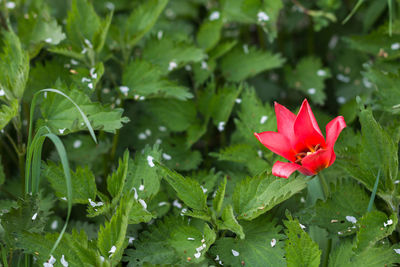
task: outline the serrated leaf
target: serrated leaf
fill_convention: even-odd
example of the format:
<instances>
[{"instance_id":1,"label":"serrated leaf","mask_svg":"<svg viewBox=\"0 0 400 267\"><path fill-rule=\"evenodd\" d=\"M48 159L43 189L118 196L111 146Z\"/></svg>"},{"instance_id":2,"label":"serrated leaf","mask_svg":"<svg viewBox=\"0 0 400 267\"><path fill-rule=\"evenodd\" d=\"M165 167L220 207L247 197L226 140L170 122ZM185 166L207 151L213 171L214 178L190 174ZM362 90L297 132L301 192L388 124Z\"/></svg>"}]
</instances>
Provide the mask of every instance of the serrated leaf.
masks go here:
<instances>
[{"instance_id":1,"label":"serrated leaf","mask_svg":"<svg viewBox=\"0 0 400 267\"><path fill-rule=\"evenodd\" d=\"M0 107L0 130L2 130L18 113L19 104L17 99L10 101L10 106L6 104L2 104Z\"/></svg>"},{"instance_id":2,"label":"serrated leaf","mask_svg":"<svg viewBox=\"0 0 400 267\"><path fill-rule=\"evenodd\" d=\"M177 193L177 195L185 204L194 209L201 210L207 210L206 197L197 181L191 178L185 178L181 175L174 171L167 168L161 164L157 164L164 172L164 179L174 188Z\"/></svg>"},{"instance_id":3,"label":"serrated leaf","mask_svg":"<svg viewBox=\"0 0 400 267\"><path fill-rule=\"evenodd\" d=\"M213 207L216 212L219 213L222 207L223 202L225 195L225 191L226 187L227 179L225 176L224 179L219 186L213 200Z\"/></svg>"},{"instance_id":4,"label":"serrated leaf","mask_svg":"<svg viewBox=\"0 0 400 267\"><path fill-rule=\"evenodd\" d=\"M192 97L192 95L187 88L167 79L168 78L163 77L163 73L158 66L152 64L144 60L134 60L125 68L122 79L124 86L128 86L129 90L126 94L125 97L132 99L137 99L138 96L153 97L172 97L181 100L185 100Z\"/></svg>"},{"instance_id":5,"label":"serrated leaf","mask_svg":"<svg viewBox=\"0 0 400 267\"><path fill-rule=\"evenodd\" d=\"M250 222L245 221L241 222L245 236L245 239L240 239L229 237L224 237L217 240L215 244L210 250L216 260L220 264L231 266L285 266L283 244L284 235L280 234L281 226L276 226L276 223L270 221L264 216Z\"/></svg>"},{"instance_id":6,"label":"serrated leaf","mask_svg":"<svg viewBox=\"0 0 400 267\"><path fill-rule=\"evenodd\" d=\"M109 13L106 18L102 21L100 26L95 33L93 39L93 44L94 50L98 53L100 53L104 46L106 39L112 20L113 16L113 12Z\"/></svg>"},{"instance_id":7,"label":"serrated leaf","mask_svg":"<svg viewBox=\"0 0 400 267\"><path fill-rule=\"evenodd\" d=\"M1 95L5 95L5 98L9 101L16 100L20 101L23 95L28 78L29 68L29 58L28 53L23 50L19 38L12 32L2 31L1 34L2 40L0 48L1 49L0 56L0 89Z\"/></svg>"},{"instance_id":8,"label":"serrated leaf","mask_svg":"<svg viewBox=\"0 0 400 267\"><path fill-rule=\"evenodd\" d=\"M265 173L254 177L245 179L236 185L233 195L233 203L235 211L238 215L238 219L251 220L257 217L271 209L275 206L293 196L294 194L298 193L306 187L306 180L301 176L290 179L284 179L278 178L270 174L265 174Z\"/></svg>"},{"instance_id":9,"label":"serrated leaf","mask_svg":"<svg viewBox=\"0 0 400 267\"><path fill-rule=\"evenodd\" d=\"M324 104L326 97L324 90L324 81L332 76L328 68L323 68L320 58L310 56L301 59L297 65L295 69L293 69L290 67L286 68L285 72L285 76L289 86L304 93L306 95L314 102L321 105Z\"/></svg>"},{"instance_id":10,"label":"serrated leaf","mask_svg":"<svg viewBox=\"0 0 400 267\"><path fill-rule=\"evenodd\" d=\"M285 249L286 253L287 265L289 267L305 266L310 267L318 267L320 263L321 251L318 246L305 231L301 228L298 220L293 218L289 215L287 221L283 221L286 228L285 233L288 238L285 242Z\"/></svg>"},{"instance_id":11,"label":"serrated leaf","mask_svg":"<svg viewBox=\"0 0 400 267\"><path fill-rule=\"evenodd\" d=\"M356 251L360 252L366 249L372 248L376 242L392 234L395 229L398 222L397 216L393 213L389 218L383 212L377 211L367 212L358 222L359 230L357 233L356 240Z\"/></svg>"},{"instance_id":12,"label":"serrated leaf","mask_svg":"<svg viewBox=\"0 0 400 267\"><path fill-rule=\"evenodd\" d=\"M331 234L343 236L354 234L357 229L356 227L353 228L354 224L347 220L346 217L349 216L353 217L358 221L367 210L370 196L365 191L362 187L354 182L348 181L337 183L336 190L331 190L331 193L327 201L318 200L315 206L315 216L311 220L311 224L315 224L328 230Z\"/></svg>"},{"instance_id":13,"label":"serrated leaf","mask_svg":"<svg viewBox=\"0 0 400 267\"><path fill-rule=\"evenodd\" d=\"M196 37L198 45L206 51L208 51L215 47L219 41L221 37L221 32L223 25L223 20L221 17L220 19L212 20L206 20L201 24Z\"/></svg>"},{"instance_id":14,"label":"serrated leaf","mask_svg":"<svg viewBox=\"0 0 400 267\"><path fill-rule=\"evenodd\" d=\"M77 166L76 170L75 172L71 171L72 193L73 197L72 199L72 203L77 203L84 204L88 203L88 199L96 199L96 190L95 177L88 167ZM57 197L61 198L67 196L67 189L65 185L65 178L62 166L51 161L48 161L46 165L44 165L43 176L48 179L52 187L55 191Z\"/></svg>"},{"instance_id":15,"label":"serrated leaf","mask_svg":"<svg viewBox=\"0 0 400 267\"><path fill-rule=\"evenodd\" d=\"M218 224L218 228L221 230L229 230L233 232L238 235L240 239L244 239L245 235L242 227L236 219L234 213L233 214L233 209L231 205L227 205L224 209L222 213L222 222Z\"/></svg>"},{"instance_id":16,"label":"serrated leaf","mask_svg":"<svg viewBox=\"0 0 400 267\"><path fill-rule=\"evenodd\" d=\"M246 79L256 75L264 71L276 68L281 67L285 60L278 54L272 54L271 52L258 50L254 47L251 47L246 50L238 46L225 55L221 60L221 63L220 67L223 75L228 81L237 82L242 81ZM237 63L240 62L240 68L237 68Z\"/></svg>"},{"instance_id":17,"label":"serrated leaf","mask_svg":"<svg viewBox=\"0 0 400 267\"><path fill-rule=\"evenodd\" d=\"M110 194L114 199L118 199L121 197L127 177L129 165L129 150L126 150L123 156L123 157L124 158L119 160L119 164L117 170L107 177L107 189Z\"/></svg>"},{"instance_id":18,"label":"serrated leaf","mask_svg":"<svg viewBox=\"0 0 400 267\"><path fill-rule=\"evenodd\" d=\"M129 45L134 46L153 26L164 9L168 2L168 0L151 0L143 3L136 8L134 10L130 15L125 24L125 34Z\"/></svg>"},{"instance_id":19,"label":"serrated leaf","mask_svg":"<svg viewBox=\"0 0 400 267\"><path fill-rule=\"evenodd\" d=\"M204 57L204 53L201 49L196 47L189 43L177 41L171 39L167 37L164 37L160 40L153 38L147 43L143 51L143 58L151 63L159 66L161 71L165 74L174 68L179 67L191 62L197 62L201 61ZM168 51L168 53L160 53L160 51ZM174 62L173 66L171 62Z\"/></svg>"},{"instance_id":20,"label":"serrated leaf","mask_svg":"<svg viewBox=\"0 0 400 267\"><path fill-rule=\"evenodd\" d=\"M108 258L115 264L121 260L124 250L128 244L126 237L126 233L129 222L129 218L133 207L136 200L134 199L133 194L128 194L121 200L119 205L116 211L111 220L106 222L104 226L100 226L97 243L98 248L103 257Z\"/></svg>"},{"instance_id":21,"label":"serrated leaf","mask_svg":"<svg viewBox=\"0 0 400 267\"><path fill-rule=\"evenodd\" d=\"M129 224L138 224L142 222L149 222L153 217L152 213L151 213L143 206L144 200L140 199L138 200L140 201L135 200L134 202L133 200L133 205L129 214ZM125 201L125 198L124 198L120 201Z\"/></svg>"},{"instance_id":22,"label":"serrated leaf","mask_svg":"<svg viewBox=\"0 0 400 267\"><path fill-rule=\"evenodd\" d=\"M216 93L212 97L207 106L213 120L214 125L217 126L222 122L226 123L228 120L235 104L235 102L242 90L243 86L226 85L223 87L218 89Z\"/></svg>"},{"instance_id":23,"label":"serrated leaf","mask_svg":"<svg viewBox=\"0 0 400 267\"><path fill-rule=\"evenodd\" d=\"M156 99L149 102L148 104L150 112L159 120L161 125L165 125L169 130L178 132L186 130L196 119L196 110L191 100L181 101L173 99Z\"/></svg>"},{"instance_id":24,"label":"serrated leaf","mask_svg":"<svg viewBox=\"0 0 400 267\"><path fill-rule=\"evenodd\" d=\"M47 97L43 101L40 106L43 118L39 123L48 126L54 133L63 134L74 132L87 129L77 108L67 99L59 94L47 93ZM93 129L102 130L109 132L113 132L123 126L123 124L130 120L126 117L122 117L123 110L118 108L112 109L109 107L101 105L100 103L92 102L88 96L81 92L76 90L75 90L65 92L81 109L88 118L92 125Z\"/></svg>"}]
</instances>

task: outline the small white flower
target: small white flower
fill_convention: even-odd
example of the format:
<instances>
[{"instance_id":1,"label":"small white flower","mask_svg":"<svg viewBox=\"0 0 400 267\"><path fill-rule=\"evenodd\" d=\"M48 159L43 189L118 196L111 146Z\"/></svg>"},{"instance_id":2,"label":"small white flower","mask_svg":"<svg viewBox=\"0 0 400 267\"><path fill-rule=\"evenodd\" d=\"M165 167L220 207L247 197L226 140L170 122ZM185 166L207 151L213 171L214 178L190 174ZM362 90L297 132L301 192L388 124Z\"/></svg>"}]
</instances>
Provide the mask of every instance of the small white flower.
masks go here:
<instances>
[{"instance_id":1,"label":"small white flower","mask_svg":"<svg viewBox=\"0 0 400 267\"><path fill-rule=\"evenodd\" d=\"M103 256L100 256L101 263L102 262L106 261L105 260Z\"/></svg>"},{"instance_id":2,"label":"small white flower","mask_svg":"<svg viewBox=\"0 0 400 267\"><path fill-rule=\"evenodd\" d=\"M206 61L202 61L201 64L201 68L204 69L208 69L208 65Z\"/></svg>"},{"instance_id":3,"label":"small white flower","mask_svg":"<svg viewBox=\"0 0 400 267\"><path fill-rule=\"evenodd\" d=\"M111 2L106 2L105 5L106 8L110 10L114 10L115 9L115 5Z\"/></svg>"},{"instance_id":4,"label":"small white flower","mask_svg":"<svg viewBox=\"0 0 400 267\"><path fill-rule=\"evenodd\" d=\"M180 204L178 200L174 200L173 202L173 206L178 207L176 208L181 209L182 208L182 204L181 203Z\"/></svg>"},{"instance_id":5,"label":"small white flower","mask_svg":"<svg viewBox=\"0 0 400 267\"><path fill-rule=\"evenodd\" d=\"M164 126L159 126L158 130L159 128L159 131L164 132L168 129Z\"/></svg>"},{"instance_id":6,"label":"small white flower","mask_svg":"<svg viewBox=\"0 0 400 267\"><path fill-rule=\"evenodd\" d=\"M274 247L275 246L277 242L276 239L272 239L270 243L271 247Z\"/></svg>"},{"instance_id":7,"label":"small white flower","mask_svg":"<svg viewBox=\"0 0 400 267\"><path fill-rule=\"evenodd\" d=\"M367 88L371 88L373 84L367 79L369 78L363 77L362 81L363 81L364 86Z\"/></svg>"},{"instance_id":8,"label":"small white flower","mask_svg":"<svg viewBox=\"0 0 400 267\"><path fill-rule=\"evenodd\" d=\"M394 249L394 251L398 254L400 254L400 249Z\"/></svg>"},{"instance_id":9,"label":"small white flower","mask_svg":"<svg viewBox=\"0 0 400 267\"><path fill-rule=\"evenodd\" d=\"M85 44L90 48L94 48L93 47L91 43L88 39L84 39Z\"/></svg>"},{"instance_id":10,"label":"small white flower","mask_svg":"<svg viewBox=\"0 0 400 267\"><path fill-rule=\"evenodd\" d=\"M82 141L80 140L75 140L73 144L73 147L76 149L80 147L81 147L82 143Z\"/></svg>"},{"instance_id":11,"label":"small white flower","mask_svg":"<svg viewBox=\"0 0 400 267\"><path fill-rule=\"evenodd\" d=\"M240 104L242 101L242 99L238 98L236 100L235 98L235 102L238 104Z\"/></svg>"},{"instance_id":12,"label":"small white flower","mask_svg":"<svg viewBox=\"0 0 400 267\"><path fill-rule=\"evenodd\" d=\"M211 22L212 21L217 20L220 18L220 12L216 11L215 11L211 13L209 18Z\"/></svg>"},{"instance_id":13,"label":"small white flower","mask_svg":"<svg viewBox=\"0 0 400 267\"><path fill-rule=\"evenodd\" d=\"M152 133L150 129L146 129L145 132L145 133L147 136L151 136Z\"/></svg>"},{"instance_id":14,"label":"small white flower","mask_svg":"<svg viewBox=\"0 0 400 267\"><path fill-rule=\"evenodd\" d=\"M300 223L301 224L299 224L302 229L303 229L303 230L307 227L305 226Z\"/></svg>"},{"instance_id":15,"label":"small white flower","mask_svg":"<svg viewBox=\"0 0 400 267\"><path fill-rule=\"evenodd\" d=\"M145 187L144 186L142 183L139 187L139 191L143 191Z\"/></svg>"},{"instance_id":16,"label":"small white flower","mask_svg":"<svg viewBox=\"0 0 400 267\"><path fill-rule=\"evenodd\" d=\"M316 89L314 88L309 88L308 91L309 94L312 95L316 93Z\"/></svg>"},{"instance_id":17,"label":"small white flower","mask_svg":"<svg viewBox=\"0 0 400 267\"><path fill-rule=\"evenodd\" d=\"M232 249L231 251L234 257L235 255L235 257L239 256L240 253L239 252Z\"/></svg>"},{"instance_id":18,"label":"small white flower","mask_svg":"<svg viewBox=\"0 0 400 267\"><path fill-rule=\"evenodd\" d=\"M264 115L265 116L262 116L260 120L260 124L264 124L268 119L268 116Z\"/></svg>"},{"instance_id":19,"label":"small white flower","mask_svg":"<svg viewBox=\"0 0 400 267\"><path fill-rule=\"evenodd\" d=\"M220 132L224 131L225 123L226 122L221 121L220 123L219 121L218 127L217 127Z\"/></svg>"},{"instance_id":20,"label":"small white flower","mask_svg":"<svg viewBox=\"0 0 400 267\"><path fill-rule=\"evenodd\" d=\"M36 213L32 216L32 220L36 220L38 214Z\"/></svg>"},{"instance_id":21,"label":"small white flower","mask_svg":"<svg viewBox=\"0 0 400 267\"><path fill-rule=\"evenodd\" d=\"M128 93L130 89L128 88L130 87L124 86L120 86L119 89L121 92L122 93L126 96L128 96Z\"/></svg>"},{"instance_id":22,"label":"small white flower","mask_svg":"<svg viewBox=\"0 0 400 267\"><path fill-rule=\"evenodd\" d=\"M337 74L336 79L337 77L337 81L338 80L345 83L349 83L350 81L350 77L346 76L342 74Z\"/></svg>"},{"instance_id":23,"label":"small white flower","mask_svg":"<svg viewBox=\"0 0 400 267\"><path fill-rule=\"evenodd\" d=\"M51 264L53 264L57 261L56 260L53 256L54 255L50 255L50 258L48 262Z\"/></svg>"},{"instance_id":24,"label":"small white flower","mask_svg":"<svg viewBox=\"0 0 400 267\"><path fill-rule=\"evenodd\" d=\"M393 224L393 220L389 219L386 223L384 221L384 227L389 226Z\"/></svg>"},{"instance_id":25,"label":"small white flower","mask_svg":"<svg viewBox=\"0 0 400 267\"><path fill-rule=\"evenodd\" d=\"M342 96L340 96L337 98L337 102L340 104L344 104L346 102L346 98Z\"/></svg>"},{"instance_id":26,"label":"small white flower","mask_svg":"<svg viewBox=\"0 0 400 267\"><path fill-rule=\"evenodd\" d=\"M178 66L176 62L172 61L168 63L170 64L169 65L168 70L171 71L176 68L178 67L176 66Z\"/></svg>"},{"instance_id":27,"label":"small white flower","mask_svg":"<svg viewBox=\"0 0 400 267\"><path fill-rule=\"evenodd\" d=\"M259 13L258 11L257 17L259 22L264 22L269 20L269 16L264 12L260 11Z\"/></svg>"},{"instance_id":28,"label":"small white flower","mask_svg":"<svg viewBox=\"0 0 400 267\"><path fill-rule=\"evenodd\" d=\"M165 160L171 160L172 158L169 154L163 153L162 156Z\"/></svg>"},{"instance_id":29,"label":"small white flower","mask_svg":"<svg viewBox=\"0 0 400 267\"><path fill-rule=\"evenodd\" d=\"M400 43L394 43L391 45L391 49L393 50L397 50L400 49Z\"/></svg>"},{"instance_id":30,"label":"small white flower","mask_svg":"<svg viewBox=\"0 0 400 267\"><path fill-rule=\"evenodd\" d=\"M112 256L115 252L116 251L116 247L117 246L113 245L108 253L110 253L109 257L113 257Z\"/></svg>"},{"instance_id":31,"label":"small white flower","mask_svg":"<svg viewBox=\"0 0 400 267\"><path fill-rule=\"evenodd\" d=\"M128 237L128 240L129 244L132 244L135 239L135 237Z\"/></svg>"},{"instance_id":32,"label":"small white flower","mask_svg":"<svg viewBox=\"0 0 400 267\"><path fill-rule=\"evenodd\" d=\"M54 230L56 230L58 227L58 221L56 220L54 220L51 225L51 229Z\"/></svg>"},{"instance_id":33,"label":"small white flower","mask_svg":"<svg viewBox=\"0 0 400 267\"><path fill-rule=\"evenodd\" d=\"M138 139L143 140L145 140L147 137L148 136L144 133L139 133L138 138Z\"/></svg>"},{"instance_id":34,"label":"small white flower","mask_svg":"<svg viewBox=\"0 0 400 267\"><path fill-rule=\"evenodd\" d=\"M5 91L2 89L0 89L0 96L4 96L5 95Z\"/></svg>"},{"instance_id":35,"label":"small white flower","mask_svg":"<svg viewBox=\"0 0 400 267\"><path fill-rule=\"evenodd\" d=\"M399 184L400 182L400 180L396 180L395 179L394 184Z\"/></svg>"},{"instance_id":36,"label":"small white flower","mask_svg":"<svg viewBox=\"0 0 400 267\"><path fill-rule=\"evenodd\" d=\"M46 38L45 41L47 43L52 43L53 39L52 41L52 38Z\"/></svg>"},{"instance_id":37,"label":"small white flower","mask_svg":"<svg viewBox=\"0 0 400 267\"><path fill-rule=\"evenodd\" d=\"M161 30L157 32L157 36L158 40L161 40L163 36L163 30L162 32Z\"/></svg>"},{"instance_id":38,"label":"small white flower","mask_svg":"<svg viewBox=\"0 0 400 267\"><path fill-rule=\"evenodd\" d=\"M152 156L148 155L147 158L148 164L150 167L154 167L156 165L153 163L153 159L154 159Z\"/></svg>"},{"instance_id":39,"label":"small white flower","mask_svg":"<svg viewBox=\"0 0 400 267\"><path fill-rule=\"evenodd\" d=\"M346 220L354 224L358 221L357 220L354 216L346 216L346 218L345 216Z\"/></svg>"},{"instance_id":40,"label":"small white flower","mask_svg":"<svg viewBox=\"0 0 400 267\"><path fill-rule=\"evenodd\" d=\"M11 2L7 2L6 5L6 7L9 9L14 9L16 6L15 2L9 1Z\"/></svg>"},{"instance_id":41,"label":"small white flower","mask_svg":"<svg viewBox=\"0 0 400 267\"><path fill-rule=\"evenodd\" d=\"M93 89L94 87L93 83L89 83L88 86L90 89Z\"/></svg>"},{"instance_id":42,"label":"small white flower","mask_svg":"<svg viewBox=\"0 0 400 267\"><path fill-rule=\"evenodd\" d=\"M209 190L206 188L205 188L201 185L200 186L202 190L204 194L205 193Z\"/></svg>"},{"instance_id":43,"label":"small white flower","mask_svg":"<svg viewBox=\"0 0 400 267\"><path fill-rule=\"evenodd\" d=\"M64 129L59 129L59 133L62 134L63 134L66 129L67 128L62 128Z\"/></svg>"},{"instance_id":44,"label":"small white flower","mask_svg":"<svg viewBox=\"0 0 400 267\"><path fill-rule=\"evenodd\" d=\"M85 49L84 47L81 52L81 54L85 54L87 51L86 47Z\"/></svg>"},{"instance_id":45,"label":"small white flower","mask_svg":"<svg viewBox=\"0 0 400 267\"><path fill-rule=\"evenodd\" d=\"M65 259L65 257L63 254L60 260L60 261L62 265L62 266L67 267L68 267L69 264L68 263Z\"/></svg>"},{"instance_id":46,"label":"small white flower","mask_svg":"<svg viewBox=\"0 0 400 267\"><path fill-rule=\"evenodd\" d=\"M317 75L322 77L326 75L326 71L321 69L317 71Z\"/></svg>"},{"instance_id":47,"label":"small white flower","mask_svg":"<svg viewBox=\"0 0 400 267\"><path fill-rule=\"evenodd\" d=\"M198 252L194 254L195 258L198 258L202 255L200 254L202 253Z\"/></svg>"},{"instance_id":48,"label":"small white flower","mask_svg":"<svg viewBox=\"0 0 400 267\"><path fill-rule=\"evenodd\" d=\"M83 77L81 80L82 83L87 82L91 82L91 80L89 78Z\"/></svg>"}]
</instances>

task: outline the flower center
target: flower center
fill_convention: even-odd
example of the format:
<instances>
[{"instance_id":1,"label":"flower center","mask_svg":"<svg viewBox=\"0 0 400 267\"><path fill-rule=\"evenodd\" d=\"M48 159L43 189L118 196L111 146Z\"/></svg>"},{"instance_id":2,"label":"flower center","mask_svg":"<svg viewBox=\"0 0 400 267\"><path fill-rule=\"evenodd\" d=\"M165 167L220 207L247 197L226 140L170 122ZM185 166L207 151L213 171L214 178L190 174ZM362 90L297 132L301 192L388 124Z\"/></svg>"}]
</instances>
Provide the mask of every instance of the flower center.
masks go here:
<instances>
[{"instance_id":1,"label":"flower center","mask_svg":"<svg viewBox=\"0 0 400 267\"><path fill-rule=\"evenodd\" d=\"M295 156L296 158L295 163L302 165L301 164L301 163L304 157L308 156L316 152L321 148L320 144L315 145L317 146L311 147L306 147L309 149L296 154Z\"/></svg>"}]
</instances>

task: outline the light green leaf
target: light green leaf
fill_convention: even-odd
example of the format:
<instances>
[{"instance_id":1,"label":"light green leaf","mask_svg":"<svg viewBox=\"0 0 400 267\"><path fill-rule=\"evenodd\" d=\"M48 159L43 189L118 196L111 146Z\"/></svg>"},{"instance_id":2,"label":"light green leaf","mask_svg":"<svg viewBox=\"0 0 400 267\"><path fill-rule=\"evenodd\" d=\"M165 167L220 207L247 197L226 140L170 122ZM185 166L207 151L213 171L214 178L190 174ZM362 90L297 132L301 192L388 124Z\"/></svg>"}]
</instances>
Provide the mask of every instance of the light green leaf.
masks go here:
<instances>
[{"instance_id":1,"label":"light green leaf","mask_svg":"<svg viewBox=\"0 0 400 267\"><path fill-rule=\"evenodd\" d=\"M0 46L0 89L1 95L4 95L8 102L16 99L19 101L21 100L23 95L28 78L29 70L29 57L27 52L22 49L20 41L16 35L12 32L3 31L1 32L2 42L2 46Z\"/></svg>"},{"instance_id":2,"label":"light green leaf","mask_svg":"<svg viewBox=\"0 0 400 267\"><path fill-rule=\"evenodd\" d=\"M277 68L282 66L285 61L279 54L272 54L271 52L258 50L255 47L245 48L237 46L236 48L232 50L224 56L221 60L221 69L224 76L228 81L237 82L242 81L246 79L256 75L267 70ZM240 62L240 68L236 67L238 62Z\"/></svg>"},{"instance_id":3,"label":"light green leaf","mask_svg":"<svg viewBox=\"0 0 400 267\"><path fill-rule=\"evenodd\" d=\"M238 219L251 220L257 217L271 209L275 206L291 197L295 194L298 193L306 187L306 179L301 176L289 179L284 179L265 173L254 177L245 179L236 185L233 195L233 203L235 210L238 215Z\"/></svg>"},{"instance_id":4,"label":"light green leaf","mask_svg":"<svg viewBox=\"0 0 400 267\"><path fill-rule=\"evenodd\" d=\"M134 60L124 70L122 81L124 86L128 86L129 90L124 96L131 99L136 99L140 96L151 97L172 97L181 100L185 100L192 97L192 95L187 88L167 79L168 78L163 77L163 73L157 65L154 65L144 60Z\"/></svg>"},{"instance_id":5,"label":"light green leaf","mask_svg":"<svg viewBox=\"0 0 400 267\"><path fill-rule=\"evenodd\" d=\"M206 211L208 209L206 202L206 196L197 181L191 178L185 178L181 175L174 171L167 168L161 164L157 164L164 172L164 179L174 188L177 193L177 195L185 204L194 209Z\"/></svg>"},{"instance_id":6,"label":"light green leaf","mask_svg":"<svg viewBox=\"0 0 400 267\"><path fill-rule=\"evenodd\" d=\"M225 195L225 191L226 187L227 179L225 176L223 182L221 182L220 186L219 186L217 191L213 200L213 206L214 210L218 213L221 210L223 202Z\"/></svg>"},{"instance_id":7,"label":"light green leaf","mask_svg":"<svg viewBox=\"0 0 400 267\"><path fill-rule=\"evenodd\" d=\"M113 16L113 12L111 12L101 23L100 27L98 28L96 33L94 34L93 41L94 50L98 53L100 53L104 46L106 39L111 23Z\"/></svg>"},{"instance_id":8,"label":"light green leaf","mask_svg":"<svg viewBox=\"0 0 400 267\"><path fill-rule=\"evenodd\" d=\"M128 41L127 43L131 46L134 46L153 26L164 9L168 2L168 0L150 0L146 1L134 9L134 10L130 15L125 24L125 34Z\"/></svg>"},{"instance_id":9,"label":"light green leaf","mask_svg":"<svg viewBox=\"0 0 400 267\"><path fill-rule=\"evenodd\" d=\"M213 119L214 126L218 126L222 122L226 123L228 120L235 104L235 102L242 90L242 86L226 85L223 87L218 89L216 93L213 95L211 100L207 103L208 109Z\"/></svg>"},{"instance_id":10,"label":"light green leaf","mask_svg":"<svg viewBox=\"0 0 400 267\"><path fill-rule=\"evenodd\" d=\"M73 104L69 100L58 94L54 94L50 92L41 104L40 108L42 113L43 118L39 124L44 124L50 128L54 133L61 134L65 134L87 129L79 112ZM93 129L99 130L103 130L107 132L113 132L122 127L123 123L130 121L127 117L122 117L123 109L112 109L109 107L103 106L99 103L92 102L88 96L81 92L76 90L73 90L66 93L81 109L88 118L92 125Z\"/></svg>"},{"instance_id":11,"label":"light green leaf","mask_svg":"<svg viewBox=\"0 0 400 267\"><path fill-rule=\"evenodd\" d=\"M222 220L223 221L218 224L218 228L221 230L229 230L233 232L238 235L240 239L244 239L245 235L242 227L236 219L234 213L233 214L233 209L231 205L227 205L224 209L222 215Z\"/></svg>"},{"instance_id":12,"label":"light green leaf","mask_svg":"<svg viewBox=\"0 0 400 267\"><path fill-rule=\"evenodd\" d=\"M94 200L96 197L96 189L95 178L93 174L87 166L83 168L78 165L75 172L71 171L72 195L72 203L77 203L84 204L88 203L88 199ZM55 163L49 160L44 167L43 176L48 179L52 187L55 191L57 197L61 198L63 197L67 197L67 189L65 185L65 178L62 166Z\"/></svg>"},{"instance_id":13,"label":"light green leaf","mask_svg":"<svg viewBox=\"0 0 400 267\"><path fill-rule=\"evenodd\" d=\"M206 51L208 51L215 47L218 43L221 37L221 32L223 25L223 18L219 18L221 19L213 20L205 20L201 25L197 33L197 41L198 45Z\"/></svg>"},{"instance_id":14,"label":"light green leaf","mask_svg":"<svg viewBox=\"0 0 400 267\"><path fill-rule=\"evenodd\" d=\"M210 250L216 260L220 265L229 266L285 266L283 245L284 247L284 235L280 234L281 226L276 226L276 222L272 222L266 217L261 217L250 222L241 222L245 235L245 239L241 239L229 237L224 237L217 240L215 244Z\"/></svg>"},{"instance_id":15,"label":"light green leaf","mask_svg":"<svg viewBox=\"0 0 400 267\"><path fill-rule=\"evenodd\" d=\"M118 169L112 173L112 174L107 177L107 189L111 196L118 201L122 194L127 177L129 164L129 150L126 150L123 156L123 159L120 159L119 162Z\"/></svg>"},{"instance_id":16,"label":"light green leaf","mask_svg":"<svg viewBox=\"0 0 400 267\"><path fill-rule=\"evenodd\" d=\"M302 229L298 220L291 217L291 215L288 215L288 220L283 222L286 226L285 233L288 238L285 242L285 247L287 263L287 267L296 267L300 266L309 267L318 267L320 263L321 251L318 246L303 229Z\"/></svg>"},{"instance_id":17,"label":"light green leaf","mask_svg":"<svg viewBox=\"0 0 400 267\"><path fill-rule=\"evenodd\" d=\"M305 57L300 60L295 69L290 68L292 67L287 67L285 71L285 77L290 87L291 87L302 92L312 100L313 102L321 105L324 104L326 97L324 90L324 81L332 76L328 68L323 68L320 58L309 56L310 57Z\"/></svg>"},{"instance_id":18,"label":"light green leaf","mask_svg":"<svg viewBox=\"0 0 400 267\"><path fill-rule=\"evenodd\" d=\"M19 106L17 98L13 100L11 100L10 105L4 104L0 105L0 130L1 130L18 114L18 110Z\"/></svg>"},{"instance_id":19,"label":"light green leaf","mask_svg":"<svg viewBox=\"0 0 400 267\"><path fill-rule=\"evenodd\" d=\"M132 208L129 214L129 224L138 224L142 222L149 222L153 217L152 213L151 213L147 210L147 203L146 204L143 199L134 200ZM121 200L121 201L125 201L126 197ZM146 206L146 207L142 205L146 205Z\"/></svg>"}]
</instances>

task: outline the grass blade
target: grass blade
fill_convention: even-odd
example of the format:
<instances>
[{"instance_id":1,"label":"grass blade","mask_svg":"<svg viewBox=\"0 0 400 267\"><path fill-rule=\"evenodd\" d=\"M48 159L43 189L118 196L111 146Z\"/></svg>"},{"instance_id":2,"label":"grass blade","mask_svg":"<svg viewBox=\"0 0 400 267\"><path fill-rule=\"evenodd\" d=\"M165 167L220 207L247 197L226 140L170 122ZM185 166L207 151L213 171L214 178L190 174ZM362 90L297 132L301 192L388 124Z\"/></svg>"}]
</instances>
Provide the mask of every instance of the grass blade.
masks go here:
<instances>
[{"instance_id":1,"label":"grass blade","mask_svg":"<svg viewBox=\"0 0 400 267\"><path fill-rule=\"evenodd\" d=\"M358 0L358 1L355 6L347 17L343 20L342 24L348 23L346 22L351 19L351 18L356 12L362 4L363 4L364 0Z\"/></svg>"},{"instance_id":2,"label":"grass blade","mask_svg":"<svg viewBox=\"0 0 400 267\"><path fill-rule=\"evenodd\" d=\"M374 186L370 199L369 204L367 210L367 212L369 212L373 209L372 208L376 194L379 182L380 176L380 169L379 169L376 180Z\"/></svg>"}]
</instances>

